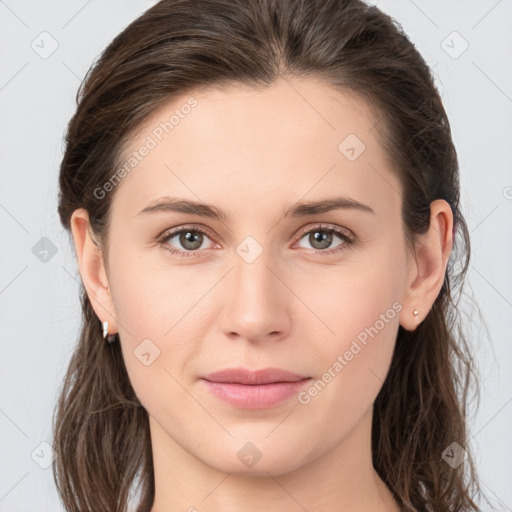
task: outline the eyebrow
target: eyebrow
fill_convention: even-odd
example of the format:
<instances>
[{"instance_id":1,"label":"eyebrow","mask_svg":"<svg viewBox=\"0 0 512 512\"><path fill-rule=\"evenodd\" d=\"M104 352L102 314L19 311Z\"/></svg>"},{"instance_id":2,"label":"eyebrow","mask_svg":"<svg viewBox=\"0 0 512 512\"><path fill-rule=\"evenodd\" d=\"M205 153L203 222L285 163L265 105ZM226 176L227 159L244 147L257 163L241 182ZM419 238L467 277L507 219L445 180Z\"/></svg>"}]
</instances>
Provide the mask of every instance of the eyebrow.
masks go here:
<instances>
[{"instance_id":1,"label":"eyebrow","mask_svg":"<svg viewBox=\"0 0 512 512\"><path fill-rule=\"evenodd\" d=\"M153 202L146 207L139 211L137 215L148 214L158 212L173 212L182 213L215 219L222 221L227 221L227 214L215 206L199 202L166 196ZM353 209L374 214L374 210L369 206L351 198L343 197L336 197L332 198L308 202L300 202L285 210L283 218L291 216L295 218L324 213L335 210L342 209Z\"/></svg>"}]
</instances>

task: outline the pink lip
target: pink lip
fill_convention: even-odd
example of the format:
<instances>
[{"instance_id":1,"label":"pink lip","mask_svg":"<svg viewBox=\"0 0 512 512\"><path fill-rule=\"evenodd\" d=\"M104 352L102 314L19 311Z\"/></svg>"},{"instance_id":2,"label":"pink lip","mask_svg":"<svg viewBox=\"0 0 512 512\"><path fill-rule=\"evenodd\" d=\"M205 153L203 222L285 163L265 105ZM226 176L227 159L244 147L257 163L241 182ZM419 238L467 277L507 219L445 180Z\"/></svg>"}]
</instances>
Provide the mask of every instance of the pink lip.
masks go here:
<instances>
[{"instance_id":1,"label":"pink lip","mask_svg":"<svg viewBox=\"0 0 512 512\"><path fill-rule=\"evenodd\" d=\"M252 371L242 368L235 368L213 373L202 378L209 391L216 396L240 408L253 409L269 408L298 392L310 378L295 374L287 371L274 368L268 368L256 371Z\"/></svg>"}]
</instances>

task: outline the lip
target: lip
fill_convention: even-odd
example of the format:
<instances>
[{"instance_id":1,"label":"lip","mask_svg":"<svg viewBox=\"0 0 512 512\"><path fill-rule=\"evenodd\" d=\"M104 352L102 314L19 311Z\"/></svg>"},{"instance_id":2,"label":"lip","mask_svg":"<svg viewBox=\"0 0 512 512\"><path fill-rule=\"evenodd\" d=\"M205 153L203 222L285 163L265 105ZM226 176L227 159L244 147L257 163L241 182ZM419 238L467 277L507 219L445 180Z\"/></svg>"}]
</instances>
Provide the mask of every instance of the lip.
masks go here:
<instances>
[{"instance_id":1,"label":"lip","mask_svg":"<svg viewBox=\"0 0 512 512\"><path fill-rule=\"evenodd\" d=\"M201 378L211 382L224 383L233 383L255 385L279 382L296 382L310 377L301 375L277 368L266 368L258 370L252 370L241 368L230 368L209 374Z\"/></svg>"},{"instance_id":2,"label":"lip","mask_svg":"<svg viewBox=\"0 0 512 512\"><path fill-rule=\"evenodd\" d=\"M210 392L217 397L239 408L250 409L262 409L271 407L285 400L298 392L312 378L296 374L288 371L275 368L269 368L253 371L242 368L234 368L215 372L201 378Z\"/></svg>"}]
</instances>

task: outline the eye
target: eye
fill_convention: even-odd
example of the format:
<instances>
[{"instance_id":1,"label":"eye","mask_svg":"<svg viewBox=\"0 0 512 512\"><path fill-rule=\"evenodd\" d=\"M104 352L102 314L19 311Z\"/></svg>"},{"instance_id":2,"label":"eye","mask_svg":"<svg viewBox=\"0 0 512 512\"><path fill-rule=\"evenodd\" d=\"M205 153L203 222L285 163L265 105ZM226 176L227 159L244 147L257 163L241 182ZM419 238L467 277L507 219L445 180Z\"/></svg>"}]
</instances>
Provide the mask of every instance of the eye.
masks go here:
<instances>
[{"instance_id":1,"label":"eye","mask_svg":"<svg viewBox=\"0 0 512 512\"><path fill-rule=\"evenodd\" d=\"M206 231L195 226L193 227L183 227L166 233L157 241L173 254L176 254L184 257L196 255L196 252L203 248L203 244L208 235ZM176 238L175 243L182 246L177 248L168 242Z\"/></svg>"},{"instance_id":2,"label":"eye","mask_svg":"<svg viewBox=\"0 0 512 512\"><path fill-rule=\"evenodd\" d=\"M322 225L312 228L307 228L301 232L301 240L306 239L310 246L310 249L314 250L315 254L320 253L329 254L336 253L344 249L348 246L354 243L353 237L351 236L349 231L338 227L332 227ZM337 238L342 241L333 246L333 242L335 238Z\"/></svg>"}]
</instances>

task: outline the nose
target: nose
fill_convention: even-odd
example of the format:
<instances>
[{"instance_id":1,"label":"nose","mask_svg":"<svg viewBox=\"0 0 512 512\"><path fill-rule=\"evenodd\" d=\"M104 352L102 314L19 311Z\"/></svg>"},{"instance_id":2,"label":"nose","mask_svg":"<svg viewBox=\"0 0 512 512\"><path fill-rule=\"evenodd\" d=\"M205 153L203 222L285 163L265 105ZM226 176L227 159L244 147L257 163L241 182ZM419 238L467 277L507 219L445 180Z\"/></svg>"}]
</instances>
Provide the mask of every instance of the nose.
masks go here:
<instances>
[{"instance_id":1,"label":"nose","mask_svg":"<svg viewBox=\"0 0 512 512\"><path fill-rule=\"evenodd\" d=\"M268 339L274 341L286 337L290 331L291 319L291 309L293 295L285 283L286 279L285 273L269 252L264 250L252 261L235 252L232 269L226 277L220 291L219 298L222 302L219 319L221 331L228 337L244 339L250 342L263 342Z\"/></svg>"}]
</instances>

